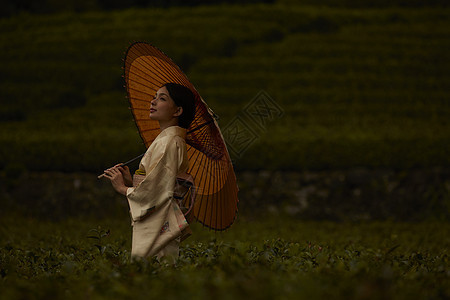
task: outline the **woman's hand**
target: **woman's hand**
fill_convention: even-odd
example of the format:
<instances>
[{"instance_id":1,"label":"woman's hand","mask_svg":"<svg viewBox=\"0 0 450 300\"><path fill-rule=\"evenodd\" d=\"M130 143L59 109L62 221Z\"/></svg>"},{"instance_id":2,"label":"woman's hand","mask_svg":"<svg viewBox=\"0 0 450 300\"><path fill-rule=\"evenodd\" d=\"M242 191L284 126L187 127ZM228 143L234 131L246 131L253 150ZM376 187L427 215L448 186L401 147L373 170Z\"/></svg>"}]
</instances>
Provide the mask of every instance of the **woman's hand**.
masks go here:
<instances>
[{"instance_id":1,"label":"woman's hand","mask_svg":"<svg viewBox=\"0 0 450 300\"><path fill-rule=\"evenodd\" d=\"M133 185L133 179L128 166L122 164L118 164L113 168L117 168L121 173L122 174L125 186L130 187L134 186Z\"/></svg>"},{"instance_id":2,"label":"woman's hand","mask_svg":"<svg viewBox=\"0 0 450 300\"><path fill-rule=\"evenodd\" d=\"M117 192L123 195L126 195L127 189L128 189L124 181L124 177L122 173L119 169L120 168L116 166L111 168L104 171L105 175L105 177L109 179L110 180L113 187ZM129 174L129 169L128 172Z\"/></svg>"}]
</instances>

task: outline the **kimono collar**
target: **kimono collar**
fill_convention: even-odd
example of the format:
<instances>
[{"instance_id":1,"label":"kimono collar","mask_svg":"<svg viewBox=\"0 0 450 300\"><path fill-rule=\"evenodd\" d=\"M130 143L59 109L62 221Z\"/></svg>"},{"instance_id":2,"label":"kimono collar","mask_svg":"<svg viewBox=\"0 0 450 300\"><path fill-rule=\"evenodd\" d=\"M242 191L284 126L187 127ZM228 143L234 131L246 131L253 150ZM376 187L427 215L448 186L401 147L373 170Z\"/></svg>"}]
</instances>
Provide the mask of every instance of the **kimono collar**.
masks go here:
<instances>
[{"instance_id":1,"label":"kimono collar","mask_svg":"<svg viewBox=\"0 0 450 300\"><path fill-rule=\"evenodd\" d=\"M159 135L159 137L170 136L179 136L184 139L186 138L186 134L187 130L184 128L177 126L170 126L162 131Z\"/></svg>"}]
</instances>

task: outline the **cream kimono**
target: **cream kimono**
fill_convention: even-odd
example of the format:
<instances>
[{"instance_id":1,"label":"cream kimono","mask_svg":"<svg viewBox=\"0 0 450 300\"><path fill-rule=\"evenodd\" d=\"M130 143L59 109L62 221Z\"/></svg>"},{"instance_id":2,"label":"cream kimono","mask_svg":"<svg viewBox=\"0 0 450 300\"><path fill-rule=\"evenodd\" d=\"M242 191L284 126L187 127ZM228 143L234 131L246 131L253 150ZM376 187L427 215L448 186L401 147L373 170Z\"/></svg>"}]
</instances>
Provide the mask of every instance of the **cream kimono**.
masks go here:
<instances>
[{"instance_id":1,"label":"cream kimono","mask_svg":"<svg viewBox=\"0 0 450 300\"><path fill-rule=\"evenodd\" d=\"M189 166L185 141L186 129L176 126L171 126L162 131L147 150L140 163L139 169L133 177L133 187L128 188L127 194L133 226L132 249L131 253L132 257L163 256L178 256L178 245L181 235L189 228L184 216L173 197L177 175L185 173Z\"/></svg>"}]
</instances>

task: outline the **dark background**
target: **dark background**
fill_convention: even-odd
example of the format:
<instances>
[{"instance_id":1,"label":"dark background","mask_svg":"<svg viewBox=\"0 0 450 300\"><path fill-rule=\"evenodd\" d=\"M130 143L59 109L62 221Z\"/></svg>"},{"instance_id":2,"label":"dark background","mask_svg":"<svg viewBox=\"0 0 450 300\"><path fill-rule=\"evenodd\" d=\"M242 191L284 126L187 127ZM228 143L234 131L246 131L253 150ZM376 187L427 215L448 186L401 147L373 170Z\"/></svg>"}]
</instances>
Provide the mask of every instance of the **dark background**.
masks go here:
<instances>
[{"instance_id":1,"label":"dark background","mask_svg":"<svg viewBox=\"0 0 450 300\"><path fill-rule=\"evenodd\" d=\"M220 116L219 125L225 129L261 91L265 91L283 110L282 116L271 120L265 128L252 128L258 137L250 146L233 158L240 188L240 213L247 216L288 215L304 219L351 220L389 219L414 221L427 220L448 220L450 203L449 150L449 26L447 1L302 1L301 6L293 1L219 1L212 5L203 1L2 1L0 25L1 48L0 67L0 156L2 213L17 211L21 214L53 219L69 216L110 216L127 210L107 182L98 181L96 177L104 168L142 153L143 147L127 108L121 68L123 53L134 40L150 42L163 50L182 68L211 107Z\"/></svg>"}]
</instances>

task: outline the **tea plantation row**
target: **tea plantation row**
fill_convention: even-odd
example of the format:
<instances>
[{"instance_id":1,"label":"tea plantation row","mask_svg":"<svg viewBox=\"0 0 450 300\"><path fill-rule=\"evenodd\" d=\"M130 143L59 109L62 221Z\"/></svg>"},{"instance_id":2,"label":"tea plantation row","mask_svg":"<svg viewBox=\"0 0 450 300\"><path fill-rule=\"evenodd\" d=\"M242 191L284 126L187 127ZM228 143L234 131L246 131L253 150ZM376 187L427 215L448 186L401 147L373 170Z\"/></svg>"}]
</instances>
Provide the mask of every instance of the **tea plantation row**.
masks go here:
<instances>
[{"instance_id":1,"label":"tea plantation row","mask_svg":"<svg viewBox=\"0 0 450 300\"><path fill-rule=\"evenodd\" d=\"M18 223L11 218L1 220L0 259L0 288L5 299L78 299L83 298L106 299L126 299L145 296L169 299L181 298L210 299L321 299L328 297L335 299L444 299L450 296L450 277L448 261L449 231L448 224L428 223L413 224L384 222L380 223L357 223L301 222L287 219L281 220L271 219L252 221L240 219L228 232L216 235L194 225L194 235L183 243L179 259L175 265L153 260L129 261L130 233L128 220L97 220L73 219L62 222L48 223L32 219L25 219Z\"/></svg>"},{"instance_id":2,"label":"tea plantation row","mask_svg":"<svg viewBox=\"0 0 450 300\"><path fill-rule=\"evenodd\" d=\"M422 8L355 9L255 4L243 6L213 6L163 9L149 8L107 12L69 13L36 16L24 14L0 20L0 80L0 168L20 168L33 170L98 171L118 161L124 161L139 154L144 150L128 111L121 71L123 52L133 40L146 40L161 48L181 66L213 110L220 116L219 125L224 128L237 117L242 117L244 107L262 90L281 107L283 114L267 123L262 129L250 124L251 130L256 131L256 139L247 150L234 157L236 169L314 169L355 167L390 167L402 169L449 165L449 84L449 28L446 8Z\"/></svg>"}]
</instances>

